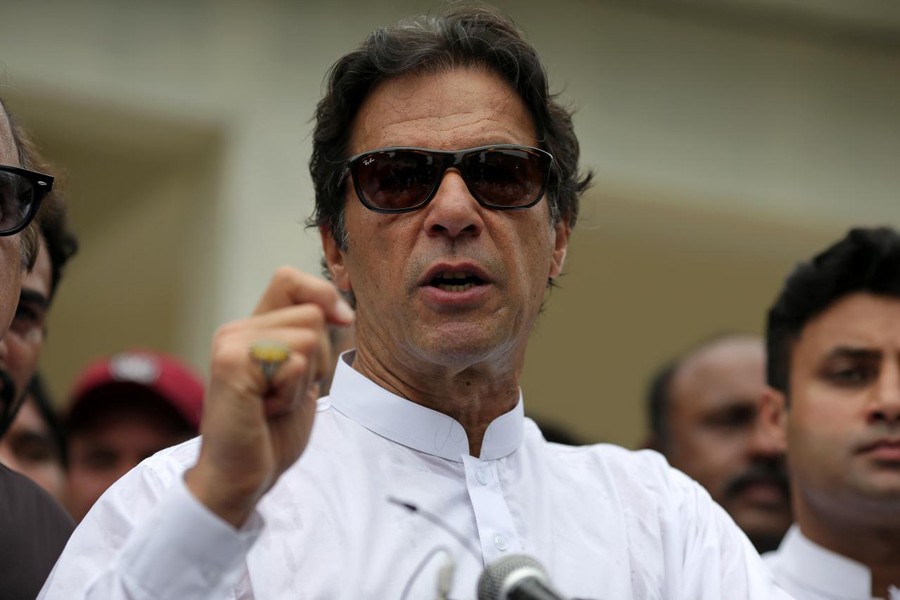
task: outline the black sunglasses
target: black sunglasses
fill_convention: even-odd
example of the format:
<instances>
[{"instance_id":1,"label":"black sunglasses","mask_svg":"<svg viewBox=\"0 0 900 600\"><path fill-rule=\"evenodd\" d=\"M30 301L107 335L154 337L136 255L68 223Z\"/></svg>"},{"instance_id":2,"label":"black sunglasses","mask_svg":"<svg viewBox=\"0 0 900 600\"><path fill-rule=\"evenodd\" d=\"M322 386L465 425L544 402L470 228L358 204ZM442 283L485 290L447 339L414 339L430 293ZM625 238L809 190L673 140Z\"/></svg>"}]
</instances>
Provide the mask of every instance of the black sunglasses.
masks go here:
<instances>
[{"instance_id":1,"label":"black sunglasses","mask_svg":"<svg viewBox=\"0 0 900 600\"><path fill-rule=\"evenodd\" d=\"M514 145L492 145L452 152L410 147L394 147L375 150L356 155L348 160L346 169L351 175L356 193L362 203L370 210L383 213L399 213L416 210L426 205L435 195L448 168L458 169L471 195L483 206L499 210L525 209L535 205L544 195L553 158L549 153L533 147Z\"/></svg>"},{"instance_id":2,"label":"black sunglasses","mask_svg":"<svg viewBox=\"0 0 900 600\"><path fill-rule=\"evenodd\" d=\"M12 235L27 227L37 212L42 199L51 191L54 179L52 176L12 166L0 165L0 236L7 236Z\"/></svg>"}]
</instances>

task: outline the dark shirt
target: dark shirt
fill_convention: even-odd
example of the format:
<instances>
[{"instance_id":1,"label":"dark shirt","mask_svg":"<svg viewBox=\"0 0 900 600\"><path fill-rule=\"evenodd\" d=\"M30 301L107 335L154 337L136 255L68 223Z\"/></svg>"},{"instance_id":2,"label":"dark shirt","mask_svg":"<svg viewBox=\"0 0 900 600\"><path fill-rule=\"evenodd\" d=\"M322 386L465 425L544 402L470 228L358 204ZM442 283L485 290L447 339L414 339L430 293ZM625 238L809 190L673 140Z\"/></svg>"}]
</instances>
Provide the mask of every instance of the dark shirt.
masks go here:
<instances>
[{"instance_id":1,"label":"dark shirt","mask_svg":"<svg viewBox=\"0 0 900 600\"><path fill-rule=\"evenodd\" d=\"M0 464L0 600L34 600L64 547L75 526L72 520L48 493L30 480Z\"/></svg>"}]
</instances>

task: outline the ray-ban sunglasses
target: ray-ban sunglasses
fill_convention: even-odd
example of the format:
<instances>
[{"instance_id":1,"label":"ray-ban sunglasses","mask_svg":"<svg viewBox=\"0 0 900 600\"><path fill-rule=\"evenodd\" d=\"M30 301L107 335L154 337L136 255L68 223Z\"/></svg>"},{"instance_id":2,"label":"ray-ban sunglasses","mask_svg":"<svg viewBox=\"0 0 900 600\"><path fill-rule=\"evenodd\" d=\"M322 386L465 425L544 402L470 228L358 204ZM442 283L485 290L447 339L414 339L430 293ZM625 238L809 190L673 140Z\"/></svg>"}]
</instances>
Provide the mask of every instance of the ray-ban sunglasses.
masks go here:
<instances>
[{"instance_id":1,"label":"ray-ban sunglasses","mask_svg":"<svg viewBox=\"0 0 900 600\"><path fill-rule=\"evenodd\" d=\"M472 196L483 206L498 210L526 209L538 203L545 191L553 158L549 153L537 148L517 145L491 145L453 152L411 147L394 147L374 150L354 156L348 160L345 173L349 171L358 198L370 210L382 213L402 213L422 208L435 197L447 169L454 168L459 172Z\"/></svg>"},{"instance_id":2,"label":"ray-ban sunglasses","mask_svg":"<svg viewBox=\"0 0 900 600\"><path fill-rule=\"evenodd\" d=\"M7 236L12 235L27 227L37 212L41 201L52 188L54 177L14 166L0 165L0 236Z\"/></svg>"}]
</instances>

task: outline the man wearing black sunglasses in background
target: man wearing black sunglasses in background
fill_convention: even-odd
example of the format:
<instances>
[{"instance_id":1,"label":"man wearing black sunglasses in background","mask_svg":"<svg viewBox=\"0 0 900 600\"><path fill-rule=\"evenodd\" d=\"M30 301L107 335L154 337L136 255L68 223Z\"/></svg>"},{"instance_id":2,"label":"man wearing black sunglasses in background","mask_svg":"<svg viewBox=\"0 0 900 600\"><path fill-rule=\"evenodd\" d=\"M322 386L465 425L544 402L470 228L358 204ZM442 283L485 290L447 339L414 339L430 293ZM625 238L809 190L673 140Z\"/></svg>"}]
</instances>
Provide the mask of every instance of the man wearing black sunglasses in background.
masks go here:
<instances>
[{"instance_id":1,"label":"man wearing black sunglasses in background","mask_svg":"<svg viewBox=\"0 0 900 600\"><path fill-rule=\"evenodd\" d=\"M72 531L73 522L47 493L25 477L0 464L0 598L23 599L35 597ZM17 309L23 275L33 267L38 253L38 224L33 222L43 197L52 187L53 178L22 168L27 165L22 149L17 146L5 108L0 101L0 332L1 344L7 344L8 328ZM19 389L3 370L0 374L0 437L4 433L15 413L25 389ZM45 209L51 212L55 210L52 200Z\"/></svg>"},{"instance_id":2,"label":"man wearing black sunglasses in background","mask_svg":"<svg viewBox=\"0 0 900 600\"><path fill-rule=\"evenodd\" d=\"M459 8L447 16L415 19L376 32L334 66L317 112L311 169L326 265L335 286L355 303L356 350L341 356L329 396L316 402L316 382L324 373L328 325L347 325L355 315L329 282L284 268L277 273L250 318L221 327L214 341L210 383L200 438L156 455L116 483L84 519L44 589L43 598L258 598L472 598L484 567L513 554L528 554L541 561L564 595L585 598L770 598L779 596L747 538L699 486L673 470L655 453L629 453L616 447L571 447L548 444L524 414L519 381L529 335L552 281L562 272L570 231L589 178L578 173L578 145L568 113L554 101L535 51L510 21L491 9Z\"/></svg>"},{"instance_id":3,"label":"man wearing black sunglasses in background","mask_svg":"<svg viewBox=\"0 0 900 600\"><path fill-rule=\"evenodd\" d=\"M9 386L11 397L16 398L19 403L24 402L27 395L26 390L36 373L46 333L46 316L64 270L65 265L77 250L77 241L68 224L68 217L64 202L56 191L50 191L42 201L40 215L37 220L38 230L37 242L38 252L33 266L23 279L17 308L7 333L0 342L0 376ZM11 129L13 141L18 150L21 164L27 169L34 171L45 171L49 169L34 142L20 124L11 119ZM18 404L11 404L6 420L0 423L0 431L5 431L18 411Z\"/></svg>"}]
</instances>

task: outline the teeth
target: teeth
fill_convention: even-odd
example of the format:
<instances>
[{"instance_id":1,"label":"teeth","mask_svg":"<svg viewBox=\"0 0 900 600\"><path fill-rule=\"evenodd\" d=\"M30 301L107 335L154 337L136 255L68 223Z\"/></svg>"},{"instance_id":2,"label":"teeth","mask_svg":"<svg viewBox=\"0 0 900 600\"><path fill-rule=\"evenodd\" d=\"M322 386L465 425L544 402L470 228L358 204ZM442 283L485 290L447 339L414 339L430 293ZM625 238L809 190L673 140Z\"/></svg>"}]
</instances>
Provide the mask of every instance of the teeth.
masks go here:
<instances>
[{"instance_id":1,"label":"teeth","mask_svg":"<svg viewBox=\"0 0 900 600\"><path fill-rule=\"evenodd\" d=\"M461 292L470 289L476 285L472 283L467 283L465 284L452 285L448 284L442 284L438 286L440 289L451 292Z\"/></svg>"},{"instance_id":2,"label":"teeth","mask_svg":"<svg viewBox=\"0 0 900 600\"><path fill-rule=\"evenodd\" d=\"M468 273L461 271L456 272L442 272L440 277L444 279L464 279L468 277Z\"/></svg>"},{"instance_id":3,"label":"teeth","mask_svg":"<svg viewBox=\"0 0 900 600\"><path fill-rule=\"evenodd\" d=\"M450 292L463 292L472 288L482 283L480 279L469 271L458 270L460 271L444 271L439 273L432 279L431 284L442 290Z\"/></svg>"}]
</instances>

